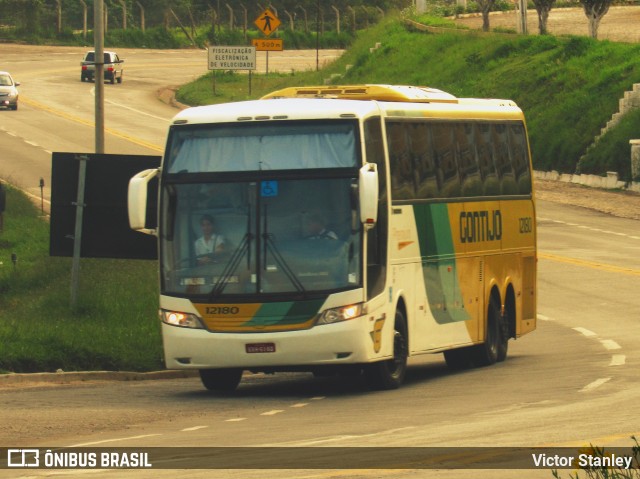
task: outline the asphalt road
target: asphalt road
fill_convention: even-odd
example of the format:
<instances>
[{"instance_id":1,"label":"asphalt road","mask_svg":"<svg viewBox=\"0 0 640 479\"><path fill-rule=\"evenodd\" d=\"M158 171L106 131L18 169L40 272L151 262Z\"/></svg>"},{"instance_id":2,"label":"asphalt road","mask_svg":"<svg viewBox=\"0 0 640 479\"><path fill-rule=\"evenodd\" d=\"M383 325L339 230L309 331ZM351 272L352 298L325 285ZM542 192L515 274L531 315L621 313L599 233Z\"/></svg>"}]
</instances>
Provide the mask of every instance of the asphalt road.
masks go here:
<instances>
[{"instance_id":1,"label":"asphalt road","mask_svg":"<svg viewBox=\"0 0 640 479\"><path fill-rule=\"evenodd\" d=\"M482 446L631 446L630 435L640 435L637 413L640 318L640 230L638 221L615 218L584 209L542 201L538 203L539 267L538 330L510 344L509 359L492 367L459 372L448 371L440 354L412 362L405 387L396 391L365 392L357 380L317 379L308 374L249 375L233 397L210 396L196 378L129 382L93 381L63 385L34 385L0 389L0 446L44 447L83 446L109 447L198 446L449 446L467 448ZM14 54L0 46L3 61L23 83L20 109L16 112L0 111L0 174L30 191L48 171L51 151L91 151L93 142L91 130L92 84L79 82L80 49ZM123 85L107 85L107 152L158 154L173 108L157 100L156 92L164 85L204 72L199 52L174 52L132 51L121 54L127 61ZM386 470L360 468L353 470L232 470L136 471L134 477L305 477L309 478L450 477L508 478L552 477L550 470L512 470L507 469L485 470L416 469ZM2 472L2 477L47 477L52 471L39 470ZM453 461L461 467L473 467L475 450L461 449L462 457ZM100 471L100 477L122 477L122 471ZM283 467L295 467L295 456L283 461Z\"/></svg>"}]
</instances>

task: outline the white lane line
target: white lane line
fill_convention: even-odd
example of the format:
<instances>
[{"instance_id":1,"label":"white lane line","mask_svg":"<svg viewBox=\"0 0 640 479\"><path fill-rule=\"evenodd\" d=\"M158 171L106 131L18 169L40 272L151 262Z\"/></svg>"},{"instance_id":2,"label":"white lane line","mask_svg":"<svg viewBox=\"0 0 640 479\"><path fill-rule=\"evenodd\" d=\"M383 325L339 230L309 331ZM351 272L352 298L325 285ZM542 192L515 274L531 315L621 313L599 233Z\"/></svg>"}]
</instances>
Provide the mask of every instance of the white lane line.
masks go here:
<instances>
[{"instance_id":1,"label":"white lane line","mask_svg":"<svg viewBox=\"0 0 640 479\"><path fill-rule=\"evenodd\" d=\"M265 416L271 416L282 413L285 410L272 410L260 414L260 415Z\"/></svg>"},{"instance_id":2,"label":"white lane line","mask_svg":"<svg viewBox=\"0 0 640 479\"><path fill-rule=\"evenodd\" d=\"M543 321L554 321L553 319L541 314L537 314L537 319Z\"/></svg>"},{"instance_id":3,"label":"white lane line","mask_svg":"<svg viewBox=\"0 0 640 479\"><path fill-rule=\"evenodd\" d=\"M326 399L326 397L324 396L319 396L317 397L313 397L309 399L312 400L313 400L313 401Z\"/></svg>"},{"instance_id":4,"label":"white lane line","mask_svg":"<svg viewBox=\"0 0 640 479\"><path fill-rule=\"evenodd\" d=\"M624 365L626 362L626 356L622 354L617 354L612 356L609 366L617 366Z\"/></svg>"},{"instance_id":5,"label":"white lane line","mask_svg":"<svg viewBox=\"0 0 640 479\"><path fill-rule=\"evenodd\" d=\"M78 447L83 447L115 442L119 442L139 439L157 436L159 436L162 434L146 434L148 435L143 435L127 437L110 439L106 440L91 442L78 444L67 446L71 448Z\"/></svg>"},{"instance_id":6,"label":"white lane line","mask_svg":"<svg viewBox=\"0 0 640 479\"><path fill-rule=\"evenodd\" d=\"M610 378L601 378L595 381L594 381L581 389L580 392L587 392L595 389L601 386L610 380L612 378L608 377Z\"/></svg>"},{"instance_id":7,"label":"white lane line","mask_svg":"<svg viewBox=\"0 0 640 479\"><path fill-rule=\"evenodd\" d=\"M597 334L590 330L580 327L574 327L572 329L582 334L586 337L593 337L597 336Z\"/></svg>"},{"instance_id":8,"label":"white lane line","mask_svg":"<svg viewBox=\"0 0 640 479\"><path fill-rule=\"evenodd\" d=\"M181 430L181 432L186 432L195 431L201 429L207 428L209 426L193 426L195 427L186 428Z\"/></svg>"},{"instance_id":9,"label":"white lane line","mask_svg":"<svg viewBox=\"0 0 640 479\"><path fill-rule=\"evenodd\" d=\"M621 347L616 341L608 339L600 339L601 344L608 350L614 350L621 349Z\"/></svg>"},{"instance_id":10,"label":"white lane line","mask_svg":"<svg viewBox=\"0 0 640 479\"><path fill-rule=\"evenodd\" d=\"M538 217L537 220L541 222L546 221L552 222L558 224L575 227L592 231L610 235L622 236L634 239L640 239L640 236L635 236L624 233L601 229L601 228L592 227L575 223L552 219L542 217Z\"/></svg>"},{"instance_id":11,"label":"white lane line","mask_svg":"<svg viewBox=\"0 0 640 479\"><path fill-rule=\"evenodd\" d=\"M105 103L110 104L122 109L127 109L138 114L142 115L158 120L168 123L172 120L167 118L161 117L142 111L120 103L115 102L111 100L105 100ZM90 88L90 94L95 97L95 87Z\"/></svg>"},{"instance_id":12,"label":"white lane line","mask_svg":"<svg viewBox=\"0 0 640 479\"><path fill-rule=\"evenodd\" d=\"M292 405L289 407L294 408L300 408L305 407L309 405L309 403L299 403Z\"/></svg>"},{"instance_id":13,"label":"white lane line","mask_svg":"<svg viewBox=\"0 0 640 479\"><path fill-rule=\"evenodd\" d=\"M224 421L226 422L240 422L245 420L248 418L231 418L233 419L228 419Z\"/></svg>"}]
</instances>

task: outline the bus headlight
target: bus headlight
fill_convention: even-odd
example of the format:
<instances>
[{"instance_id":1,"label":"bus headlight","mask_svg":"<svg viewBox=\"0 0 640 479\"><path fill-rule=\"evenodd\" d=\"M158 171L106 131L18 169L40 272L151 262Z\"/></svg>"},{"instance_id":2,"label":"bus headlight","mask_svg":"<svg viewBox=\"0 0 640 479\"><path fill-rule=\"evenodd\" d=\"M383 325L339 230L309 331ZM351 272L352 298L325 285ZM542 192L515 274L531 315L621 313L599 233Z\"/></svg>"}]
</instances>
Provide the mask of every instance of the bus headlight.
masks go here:
<instances>
[{"instance_id":1,"label":"bus headlight","mask_svg":"<svg viewBox=\"0 0 640 479\"><path fill-rule=\"evenodd\" d=\"M197 316L193 314L180 312L161 310L160 313L160 318L163 323L170 325L180 327L196 329L205 329Z\"/></svg>"},{"instance_id":2,"label":"bus headlight","mask_svg":"<svg viewBox=\"0 0 640 479\"><path fill-rule=\"evenodd\" d=\"M329 309L321 313L317 323L318 325L325 324L330 324L338 322L345 321L356 318L362 315L363 311L362 304L355 304L343 307Z\"/></svg>"}]
</instances>

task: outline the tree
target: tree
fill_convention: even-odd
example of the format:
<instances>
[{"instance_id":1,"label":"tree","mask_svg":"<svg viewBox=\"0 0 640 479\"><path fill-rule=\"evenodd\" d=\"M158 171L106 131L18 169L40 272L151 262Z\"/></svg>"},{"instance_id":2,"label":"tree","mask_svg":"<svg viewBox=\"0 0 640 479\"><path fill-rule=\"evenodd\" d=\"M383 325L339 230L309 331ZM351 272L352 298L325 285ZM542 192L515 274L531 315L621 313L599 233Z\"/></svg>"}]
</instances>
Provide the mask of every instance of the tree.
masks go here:
<instances>
[{"instance_id":1,"label":"tree","mask_svg":"<svg viewBox=\"0 0 640 479\"><path fill-rule=\"evenodd\" d=\"M488 32L490 28L489 15L495 4L495 0L477 0L477 4L481 11L483 20L483 25L482 27L483 31Z\"/></svg>"},{"instance_id":2,"label":"tree","mask_svg":"<svg viewBox=\"0 0 640 479\"><path fill-rule=\"evenodd\" d=\"M533 0L537 12L538 18L539 35L545 35L548 33L547 28L547 23L550 11L555 4L556 0Z\"/></svg>"},{"instance_id":3,"label":"tree","mask_svg":"<svg viewBox=\"0 0 640 479\"><path fill-rule=\"evenodd\" d=\"M580 0L589 22L589 33L592 38L597 38L597 33L600 22L603 16L607 13L612 2L612 0Z\"/></svg>"}]
</instances>

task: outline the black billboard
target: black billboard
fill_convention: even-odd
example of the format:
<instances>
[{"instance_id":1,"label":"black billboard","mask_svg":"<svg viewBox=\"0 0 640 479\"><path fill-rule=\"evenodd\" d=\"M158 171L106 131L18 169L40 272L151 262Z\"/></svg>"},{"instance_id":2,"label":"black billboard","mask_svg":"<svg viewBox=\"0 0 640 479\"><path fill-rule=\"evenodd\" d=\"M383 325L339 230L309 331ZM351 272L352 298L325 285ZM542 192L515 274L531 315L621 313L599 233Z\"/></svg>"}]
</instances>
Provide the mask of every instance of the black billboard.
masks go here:
<instances>
[{"instance_id":1,"label":"black billboard","mask_svg":"<svg viewBox=\"0 0 640 479\"><path fill-rule=\"evenodd\" d=\"M131 230L128 222L127 199L129 179L142 170L160 167L161 156L98 154L56 153L52 154L50 249L50 256L73 256L80 157L86 158L86 170L82 232L81 257L102 258L157 259L157 242L156 237ZM150 182L147 209L147 227L155 228L157 220L157 179Z\"/></svg>"}]
</instances>

